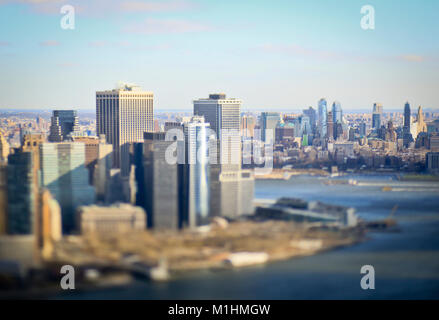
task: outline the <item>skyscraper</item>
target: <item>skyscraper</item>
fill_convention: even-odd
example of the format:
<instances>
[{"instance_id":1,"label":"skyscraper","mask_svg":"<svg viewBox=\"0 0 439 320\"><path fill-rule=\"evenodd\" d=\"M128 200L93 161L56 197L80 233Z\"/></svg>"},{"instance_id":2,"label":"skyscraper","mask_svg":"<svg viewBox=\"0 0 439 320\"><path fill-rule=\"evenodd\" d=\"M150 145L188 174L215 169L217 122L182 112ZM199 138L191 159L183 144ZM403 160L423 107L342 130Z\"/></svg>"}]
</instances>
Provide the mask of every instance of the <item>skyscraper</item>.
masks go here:
<instances>
[{"instance_id":1,"label":"skyscraper","mask_svg":"<svg viewBox=\"0 0 439 320\"><path fill-rule=\"evenodd\" d=\"M246 138L249 138L254 137L254 131L256 123L255 118L253 115L249 114L244 114L241 119L241 135Z\"/></svg>"},{"instance_id":2,"label":"skyscraper","mask_svg":"<svg viewBox=\"0 0 439 320\"><path fill-rule=\"evenodd\" d=\"M383 109L382 105L379 103L374 103L373 107L372 120L372 128L375 129L379 129L381 126L381 121Z\"/></svg>"},{"instance_id":3,"label":"skyscraper","mask_svg":"<svg viewBox=\"0 0 439 320\"><path fill-rule=\"evenodd\" d=\"M404 123L403 127L408 129L408 132L411 124L411 112L410 105L407 101L404 107Z\"/></svg>"},{"instance_id":4,"label":"skyscraper","mask_svg":"<svg viewBox=\"0 0 439 320\"><path fill-rule=\"evenodd\" d=\"M181 196L185 197L183 204L182 213L185 225L192 227L209 223L209 152L208 148L209 142L209 138L208 134L210 125L204 122L204 117L195 116L188 122L183 123L185 139L185 162L183 166L182 175L183 191Z\"/></svg>"},{"instance_id":5,"label":"skyscraper","mask_svg":"<svg viewBox=\"0 0 439 320\"><path fill-rule=\"evenodd\" d=\"M73 136L77 134L79 129L79 124L78 120L77 111L73 110L54 110L51 119L50 134L48 138L49 142L60 142L66 140L68 140L70 136Z\"/></svg>"},{"instance_id":6,"label":"skyscraper","mask_svg":"<svg viewBox=\"0 0 439 320\"><path fill-rule=\"evenodd\" d=\"M280 123L281 117L280 119L280 114L276 112L262 112L260 118L261 138L262 141L266 143L273 143L275 139L275 130L279 123Z\"/></svg>"},{"instance_id":7,"label":"skyscraper","mask_svg":"<svg viewBox=\"0 0 439 320\"><path fill-rule=\"evenodd\" d=\"M411 132L411 112L410 105L407 101L404 107L404 115L403 134L403 146L408 147L413 140L413 138Z\"/></svg>"},{"instance_id":8,"label":"skyscraper","mask_svg":"<svg viewBox=\"0 0 439 320\"><path fill-rule=\"evenodd\" d=\"M334 125L338 123L342 123L342 112L341 105L338 101L334 101L332 107L332 111L333 121Z\"/></svg>"},{"instance_id":9,"label":"skyscraper","mask_svg":"<svg viewBox=\"0 0 439 320\"><path fill-rule=\"evenodd\" d=\"M144 177L145 181L144 196L144 208L147 214L147 224L149 228L164 229L178 229L181 224L179 212L179 204L178 193L179 189L178 182L178 170L177 163L170 163L166 159L166 150L175 141L165 141L166 133L162 132L158 133L144 132Z\"/></svg>"},{"instance_id":10,"label":"skyscraper","mask_svg":"<svg viewBox=\"0 0 439 320\"><path fill-rule=\"evenodd\" d=\"M363 121L362 121L359 126L359 133L361 137L365 137L366 135L366 123Z\"/></svg>"},{"instance_id":11,"label":"skyscraper","mask_svg":"<svg viewBox=\"0 0 439 320\"><path fill-rule=\"evenodd\" d=\"M427 126L424 120L424 115L422 110L422 106L420 106L418 107L417 118L417 132L418 134L422 132L427 132Z\"/></svg>"},{"instance_id":12,"label":"skyscraper","mask_svg":"<svg viewBox=\"0 0 439 320\"><path fill-rule=\"evenodd\" d=\"M112 159L113 145L106 142L105 135L102 134L98 137L78 137L74 138L74 142L81 142L85 144L85 165L89 172L89 183L96 187L96 195L98 200L104 201L110 178L110 171L112 167Z\"/></svg>"},{"instance_id":13,"label":"skyscraper","mask_svg":"<svg viewBox=\"0 0 439 320\"><path fill-rule=\"evenodd\" d=\"M194 101L194 115L204 116L206 123L210 123L210 127L217 134L220 157L219 158L220 162L212 163L212 143L209 143L210 174L209 175L209 197L210 201L209 210L209 216L238 216L245 213L251 213L253 208L252 204L254 185L254 177L252 172L245 170L241 170L241 148L240 125L240 112L241 100L237 99L227 99L225 94L211 94L208 99L200 99Z\"/></svg>"},{"instance_id":14,"label":"skyscraper","mask_svg":"<svg viewBox=\"0 0 439 320\"><path fill-rule=\"evenodd\" d=\"M308 109L303 110L304 115L308 116L308 119L309 117L312 132L310 133L314 133L316 128L316 113L315 109L310 106Z\"/></svg>"},{"instance_id":15,"label":"skyscraper","mask_svg":"<svg viewBox=\"0 0 439 320\"><path fill-rule=\"evenodd\" d=\"M0 132L0 164L3 164L7 162L8 154L9 156L10 149L9 145L4 136L2 132Z\"/></svg>"},{"instance_id":16,"label":"skyscraper","mask_svg":"<svg viewBox=\"0 0 439 320\"><path fill-rule=\"evenodd\" d=\"M242 101L234 98L227 98L223 92L219 94L210 94L208 99L202 99L194 100L194 115L203 116L205 120L205 122L210 124L210 128L216 133L218 141L218 161L221 165L222 169L231 170L239 170L241 167L241 148L240 125L240 110Z\"/></svg>"},{"instance_id":17,"label":"skyscraper","mask_svg":"<svg viewBox=\"0 0 439 320\"><path fill-rule=\"evenodd\" d=\"M62 213L62 219L63 231L69 233L75 228L75 211L78 206L92 204L95 200L95 188L89 185L89 173L85 166L85 143L75 142L65 143L44 143L40 145L41 180L41 184L49 190L53 196L59 203Z\"/></svg>"},{"instance_id":18,"label":"skyscraper","mask_svg":"<svg viewBox=\"0 0 439 320\"><path fill-rule=\"evenodd\" d=\"M18 152L10 154L8 158L7 175L7 232L10 234L33 234L35 229L36 197L36 187L37 189L33 168L33 157L31 152Z\"/></svg>"},{"instance_id":19,"label":"skyscraper","mask_svg":"<svg viewBox=\"0 0 439 320\"><path fill-rule=\"evenodd\" d=\"M332 111L329 111L328 115L327 124L327 135L328 139L333 139L334 137L334 127L333 116Z\"/></svg>"},{"instance_id":20,"label":"skyscraper","mask_svg":"<svg viewBox=\"0 0 439 320\"><path fill-rule=\"evenodd\" d=\"M327 135L328 130L327 129L327 103L325 99L320 99L318 103L318 123L319 131L321 138L325 138Z\"/></svg>"},{"instance_id":21,"label":"skyscraper","mask_svg":"<svg viewBox=\"0 0 439 320\"><path fill-rule=\"evenodd\" d=\"M143 92L138 86L125 84L116 89L96 92L96 114L97 134L105 134L107 141L113 145L113 166L121 169L122 176L128 176L130 168L129 163L129 142L142 142L144 132L154 132L153 115L153 92Z\"/></svg>"}]
</instances>

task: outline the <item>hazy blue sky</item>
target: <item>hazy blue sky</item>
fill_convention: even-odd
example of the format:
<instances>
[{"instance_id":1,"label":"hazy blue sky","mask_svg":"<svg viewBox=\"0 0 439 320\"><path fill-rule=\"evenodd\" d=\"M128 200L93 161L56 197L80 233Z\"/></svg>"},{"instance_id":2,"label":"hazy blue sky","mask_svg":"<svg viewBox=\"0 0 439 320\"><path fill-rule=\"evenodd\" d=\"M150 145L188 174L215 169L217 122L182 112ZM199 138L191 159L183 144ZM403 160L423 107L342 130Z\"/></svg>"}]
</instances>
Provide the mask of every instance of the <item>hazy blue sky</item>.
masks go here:
<instances>
[{"instance_id":1,"label":"hazy blue sky","mask_svg":"<svg viewBox=\"0 0 439 320\"><path fill-rule=\"evenodd\" d=\"M195 0L120 1L116 0L22 0L16 1L0 0L0 108L95 108L95 90L111 89L120 81L135 83L155 93L155 108L189 109L193 99L207 96L211 92L225 92L229 96L244 99L243 109L295 109L317 104L318 98L325 97L330 101L339 100L344 109L371 108L374 101L382 102L385 108L402 108L406 99L414 106L439 109L439 1L383 0L379 1L335 0L282 1L236 0L207 1ZM63 30L60 26L61 15L60 8L67 3L76 8L76 30ZM375 30L364 30L360 27L361 7L368 4L375 7Z\"/></svg>"}]
</instances>

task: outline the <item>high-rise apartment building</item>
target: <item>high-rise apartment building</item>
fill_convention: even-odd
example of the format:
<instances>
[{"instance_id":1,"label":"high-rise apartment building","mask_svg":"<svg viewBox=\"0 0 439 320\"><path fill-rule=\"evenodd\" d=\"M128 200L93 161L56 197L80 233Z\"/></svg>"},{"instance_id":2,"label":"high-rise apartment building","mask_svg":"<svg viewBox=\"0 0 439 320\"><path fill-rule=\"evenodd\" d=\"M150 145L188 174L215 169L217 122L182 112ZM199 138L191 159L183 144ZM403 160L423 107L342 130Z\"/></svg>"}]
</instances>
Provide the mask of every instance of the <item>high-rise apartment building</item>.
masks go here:
<instances>
[{"instance_id":1,"label":"high-rise apartment building","mask_svg":"<svg viewBox=\"0 0 439 320\"><path fill-rule=\"evenodd\" d=\"M113 145L113 166L121 169L122 176L128 176L130 168L129 163L129 142L142 142L144 132L154 132L153 111L153 93L143 91L137 86L125 84L116 89L96 92L96 116L97 134L105 134L107 141Z\"/></svg>"},{"instance_id":2,"label":"high-rise apartment building","mask_svg":"<svg viewBox=\"0 0 439 320\"><path fill-rule=\"evenodd\" d=\"M95 200L95 188L89 184L89 176L88 171L85 166L85 143L75 142L65 143L43 143L40 148L41 178L41 184L48 189L56 200L58 201L61 208L63 231L68 233L74 230L75 226L75 211L78 206L92 204Z\"/></svg>"},{"instance_id":3,"label":"high-rise apartment building","mask_svg":"<svg viewBox=\"0 0 439 320\"><path fill-rule=\"evenodd\" d=\"M54 110L51 119L50 134L48 138L49 142L59 142L67 140L72 136L77 135L79 130L79 122L76 110Z\"/></svg>"}]
</instances>

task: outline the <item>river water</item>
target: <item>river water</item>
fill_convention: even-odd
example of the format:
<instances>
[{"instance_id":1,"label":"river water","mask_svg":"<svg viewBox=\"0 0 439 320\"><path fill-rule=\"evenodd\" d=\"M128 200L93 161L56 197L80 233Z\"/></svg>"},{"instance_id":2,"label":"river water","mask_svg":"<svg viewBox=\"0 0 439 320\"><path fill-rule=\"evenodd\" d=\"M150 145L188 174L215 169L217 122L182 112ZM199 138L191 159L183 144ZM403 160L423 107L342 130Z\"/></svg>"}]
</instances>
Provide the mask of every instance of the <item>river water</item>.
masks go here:
<instances>
[{"instance_id":1,"label":"river water","mask_svg":"<svg viewBox=\"0 0 439 320\"><path fill-rule=\"evenodd\" d=\"M368 241L352 246L333 250L313 256L272 263L267 265L233 270L191 272L166 283L154 283L136 282L132 284L115 288L88 292L75 291L57 298L102 299L439 299L439 184L435 182L407 182L399 181L392 175L353 175L335 179L355 179L359 185L336 184L327 186L324 178L305 176L296 176L287 181L271 180L256 180L255 199L275 199L283 196L300 198L355 207L359 216L368 220L386 218L394 206L398 206L394 216L397 220L400 232L370 233ZM361 277L360 270L363 265L372 265L375 270L375 290L362 290L360 284ZM393 191L381 191L384 186L391 186Z\"/></svg>"}]
</instances>

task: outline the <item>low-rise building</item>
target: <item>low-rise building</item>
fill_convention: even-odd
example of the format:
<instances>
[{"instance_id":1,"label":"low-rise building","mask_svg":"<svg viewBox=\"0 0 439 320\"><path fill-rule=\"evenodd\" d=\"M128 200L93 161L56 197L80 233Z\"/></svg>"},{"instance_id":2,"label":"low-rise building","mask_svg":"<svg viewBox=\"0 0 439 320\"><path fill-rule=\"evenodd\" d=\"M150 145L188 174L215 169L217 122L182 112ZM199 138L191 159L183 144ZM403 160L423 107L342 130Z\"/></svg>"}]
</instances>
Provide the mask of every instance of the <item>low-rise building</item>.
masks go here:
<instances>
[{"instance_id":1,"label":"low-rise building","mask_svg":"<svg viewBox=\"0 0 439 320\"><path fill-rule=\"evenodd\" d=\"M134 206L127 204L118 204L111 206L99 206L95 205L87 206L82 206L78 208L77 215L78 224L81 234L90 233L118 233L127 232L135 230L144 230L146 227L146 215L144 210L140 207Z\"/></svg>"}]
</instances>

